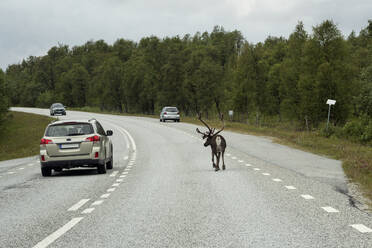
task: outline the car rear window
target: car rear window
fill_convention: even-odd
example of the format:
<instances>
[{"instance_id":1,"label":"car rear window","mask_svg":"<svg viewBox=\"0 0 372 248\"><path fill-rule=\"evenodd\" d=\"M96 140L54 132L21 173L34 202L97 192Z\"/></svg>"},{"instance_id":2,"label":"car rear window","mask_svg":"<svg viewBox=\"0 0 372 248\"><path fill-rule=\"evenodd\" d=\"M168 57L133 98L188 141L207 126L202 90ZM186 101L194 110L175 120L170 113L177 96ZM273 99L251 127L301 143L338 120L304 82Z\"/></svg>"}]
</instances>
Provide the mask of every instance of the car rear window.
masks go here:
<instances>
[{"instance_id":1,"label":"car rear window","mask_svg":"<svg viewBox=\"0 0 372 248\"><path fill-rule=\"evenodd\" d=\"M63 105L59 103L51 105L54 107L63 107Z\"/></svg>"},{"instance_id":2,"label":"car rear window","mask_svg":"<svg viewBox=\"0 0 372 248\"><path fill-rule=\"evenodd\" d=\"M88 123L66 123L62 124L54 125L49 126L46 132L45 136L52 137L72 136L83 135L92 134L94 131L92 125Z\"/></svg>"},{"instance_id":3,"label":"car rear window","mask_svg":"<svg viewBox=\"0 0 372 248\"><path fill-rule=\"evenodd\" d=\"M178 109L174 107L169 107L171 108L166 108L165 111L172 112L178 112Z\"/></svg>"}]
</instances>

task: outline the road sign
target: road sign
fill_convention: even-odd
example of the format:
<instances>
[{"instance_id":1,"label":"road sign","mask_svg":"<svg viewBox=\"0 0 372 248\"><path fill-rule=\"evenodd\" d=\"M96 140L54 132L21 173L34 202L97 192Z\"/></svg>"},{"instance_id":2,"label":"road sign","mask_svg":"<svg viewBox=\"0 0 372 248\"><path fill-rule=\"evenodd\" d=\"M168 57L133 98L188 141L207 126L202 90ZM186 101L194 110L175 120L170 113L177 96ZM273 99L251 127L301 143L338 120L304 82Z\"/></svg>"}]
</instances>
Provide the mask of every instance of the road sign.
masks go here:
<instances>
[{"instance_id":1,"label":"road sign","mask_svg":"<svg viewBox=\"0 0 372 248\"><path fill-rule=\"evenodd\" d=\"M328 99L326 103L326 104L331 105L335 105L336 101L337 100L334 100Z\"/></svg>"},{"instance_id":2,"label":"road sign","mask_svg":"<svg viewBox=\"0 0 372 248\"><path fill-rule=\"evenodd\" d=\"M333 105L335 105L336 101L337 100L328 99L326 103L327 104L329 105L328 116L327 125L326 129L328 130L329 121L330 117L330 112L332 104Z\"/></svg>"}]
</instances>

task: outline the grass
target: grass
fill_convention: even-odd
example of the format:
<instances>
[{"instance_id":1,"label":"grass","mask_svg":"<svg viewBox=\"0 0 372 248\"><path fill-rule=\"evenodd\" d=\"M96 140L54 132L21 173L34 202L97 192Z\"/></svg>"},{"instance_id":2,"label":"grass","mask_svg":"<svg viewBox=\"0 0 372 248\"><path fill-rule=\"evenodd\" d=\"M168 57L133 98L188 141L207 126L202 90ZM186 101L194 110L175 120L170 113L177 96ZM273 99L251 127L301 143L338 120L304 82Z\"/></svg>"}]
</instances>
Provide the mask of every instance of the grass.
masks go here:
<instances>
[{"instance_id":1,"label":"grass","mask_svg":"<svg viewBox=\"0 0 372 248\"><path fill-rule=\"evenodd\" d=\"M346 175L350 181L359 185L364 195L371 200L370 207L372 207L372 147L365 145L334 137L328 138L320 135L319 131L296 131L285 126L279 127L259 127L238 122L225 121L225 130L261 136L267 136L272 137L275 142L295 148L336 159L341 161ZM109 112L101 111L96 108L81 108L76 110L91 112L109 113L119 115L129 115L115 112ZM183 117L181 121L200 125L200 121L195 118L187 117ZM210 125L217 128L221 126L221 122L217 120L207 120ZM128 116L142 116L154 118L159 118L159 115L147 115L131 114Z\"/></svg>"},{"instance_id":2,"label":"grass","mask_svg":"<svg viewBox=\"0 0 372 248\"><path fill-rule=\"evenodd\" d=\"M18 112L9 112L6 120L2 123L0 144L0 161L36 155L39 153L39 148L40 140L44 133L46 127L53 119L49 117L33 114Z\"/></svg>"}]
</instances>

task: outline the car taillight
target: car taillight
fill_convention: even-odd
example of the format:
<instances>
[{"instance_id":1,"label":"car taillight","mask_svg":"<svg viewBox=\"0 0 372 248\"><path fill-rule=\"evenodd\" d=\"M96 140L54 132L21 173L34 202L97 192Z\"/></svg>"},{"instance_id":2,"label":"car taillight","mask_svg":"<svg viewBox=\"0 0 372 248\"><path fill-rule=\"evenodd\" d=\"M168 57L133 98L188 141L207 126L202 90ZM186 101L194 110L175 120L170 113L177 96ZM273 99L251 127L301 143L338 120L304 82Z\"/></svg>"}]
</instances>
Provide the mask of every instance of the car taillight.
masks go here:
<instances>
[{"instance_id":1,"label":"car taillight","mask_svg":"<svg viewBox=\"0 0 372 248\"><path fill-rule=\"evenodd\" d=\"M99 157L99 153L97 152L95 152L95 158L98 158Z\"/></svg>"},{"instance_id":2,"label":"car taillight","mask_svg":"<svg viewBox=\"0 0 372 248\"><path fill-rule=\"evenodd\" d=\"M86 138L86 141L95 142L101 141L100 140L100 136L96 135L94 136L93 136Z\"/></svg>"},{"instance_id":3,"label":"car taillight","mask_svg":"<svg viewBox=\"0 0 372 248\"><path fill-rule=\"evenodd\" d=\"M40 142L41 145L52 144L53 144L53 141L51 140L42 138Z\"/></svg>"},{"instance_id":4,"label":"car taillight","mask_svg":"<svg viewBox=\"0 0 372 248\"><path fill-rule=\"evenodd\" d=\"M44 161L45 161L45 156L43 155L41 155L41 160Z\"/></svg>"},{"instance_id":5,"label":"car taillight","mask_svg":"<svg viewBox=\"0 0 372 248\"><path fill-rule=\"evenodd\" d=\"M166 113L168 112L164 112L164 115L168 114Z\"/></svg>"}]
</instances>

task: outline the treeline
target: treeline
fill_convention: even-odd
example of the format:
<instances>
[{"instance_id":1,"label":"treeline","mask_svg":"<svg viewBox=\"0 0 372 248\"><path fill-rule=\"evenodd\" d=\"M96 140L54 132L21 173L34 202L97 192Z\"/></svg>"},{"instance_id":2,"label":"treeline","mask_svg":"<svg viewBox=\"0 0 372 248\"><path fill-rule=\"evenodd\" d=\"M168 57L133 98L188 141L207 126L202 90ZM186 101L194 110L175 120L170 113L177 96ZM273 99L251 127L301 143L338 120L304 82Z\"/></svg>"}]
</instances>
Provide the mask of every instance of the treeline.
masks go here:
<instances>
[{"instance_id":1,"label":"treeline","mask_svg":"<svg viewBox=\"0 0 372 248\"><path fill-rule=\"evenodd\" d=\"M157 114L164 105L175 105L186 115L192 115L200 111L209 116L225 113L229 110L234 110L235 120L264 125L271 121L295 123L297 127L304 129L316 128L326 120L328 108L326 99L338 100L331 113L333 124L344 128L345 133L350 132L354 135L371 135L367 140L372 140L372 20L357 34L353 32L346 38L332 21L328 20L314 27L311 34L307 33L302 22L298 23L293 32L288 38L269 36L265 41L254 44L247 41L239 31L226 31L221 27L216 26L212 32L197 33L193 36L158 38L153 36L144 38L137 43L129 40L119 39L111 46L103 41L89 41L83 45L70 48L66 45L53 46L44 57L31 56L19 64L10 65L5 71L5 87L11 105L45 107L49 107L52 102L61 102L69 107L82 107L87 106L128 113Z\"/></svg>"}]
</instances>

